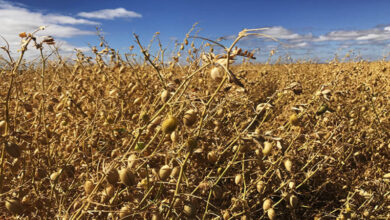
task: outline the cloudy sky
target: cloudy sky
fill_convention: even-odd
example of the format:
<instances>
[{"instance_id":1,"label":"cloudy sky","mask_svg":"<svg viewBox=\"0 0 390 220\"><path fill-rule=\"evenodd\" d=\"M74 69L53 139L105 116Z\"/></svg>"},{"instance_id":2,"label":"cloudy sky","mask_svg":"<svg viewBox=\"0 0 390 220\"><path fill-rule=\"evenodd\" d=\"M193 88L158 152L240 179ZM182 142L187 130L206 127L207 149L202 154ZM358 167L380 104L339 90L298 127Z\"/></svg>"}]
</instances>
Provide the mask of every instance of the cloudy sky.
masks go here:
<instances>
[{"instance_id":1,"label":"cloudy sky","mask_svg":"<svg viewBox=\"0 0 390 220\"><path fill-rule=\"evenodd\" d=\"M61 47L63 53L71 54L74 48L88 50L88 45L96 45L100 42L96 36L96 27L100 27L103 31L106 39L112 47L126 53L128 46L135 44L131 33L139 34L146 45L156 31L161 32L160 39L165 47L172 48L175 40L182 40L187 32L195 22L199 22L197 27L198 35L212 39L225 38L222 43L228 45L233 37L244 28L251 28L270 27L262 33L278 38L283 44L276 43L268 40L253 38L246 39L239 44L244 48L249 49L261 48L258 56L260 61L266 59L270 50L276 49L276 55L283 56L289 55L294 59L313 59L323 61L331 60L337 53L341 58L350 51L352 56L361 56L366 59L372 60L381 59L390 52L390 1L382 0L303 0L299 1L287 0L216 0L212 1L200 0L188 0L184 1L174 0L134 0L130 1L120 0L70 0L64 1L42 0L0 0L0 35L9 42L13 55L18 55L16 50L20 44L19 32L31 32L40 26L44 25L48 28L38 34L53 36ZM5 45L4 41L0 38L0 47Z\"/></svg>"}]
</instances>

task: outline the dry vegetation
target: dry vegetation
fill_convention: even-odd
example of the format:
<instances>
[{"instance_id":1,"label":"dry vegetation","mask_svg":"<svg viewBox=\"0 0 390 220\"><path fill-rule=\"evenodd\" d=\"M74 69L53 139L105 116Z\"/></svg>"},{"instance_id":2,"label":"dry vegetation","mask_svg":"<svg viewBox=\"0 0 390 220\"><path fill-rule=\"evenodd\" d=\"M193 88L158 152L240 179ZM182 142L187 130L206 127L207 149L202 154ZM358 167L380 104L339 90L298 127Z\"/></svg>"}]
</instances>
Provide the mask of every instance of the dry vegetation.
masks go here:
<instances>
[{"instance_id":1,"label":"dry vegetation","mask_svg":"<svg viewBox=\"0 0 390 220\"><path fill-rule=\"evenodd\" d=\"M41 61L34 65L25 65L22 58L26 47L21 48L20 59L1 66L0 105L1 156L0 167L0 218L87 219L324 219L388 219L390 204L389 170L390 146L390 64L382 61L317 64L302 63L282 64L253 64L246 62L254 56L235 47L235 43L243 37L254 34L251 30L240 32L236 42L217 57L209 48L221 46L206 39L187 37L177 49L177 55L165 66L163 48L152 55L150 49L138 43L143 55L141 62L130 49L130 54L121 55L107 45L103 38L100 47L92 47L93 58L78 52L76 62L67 62L61 59L49 59L42 53ZM32 35L21 33L23 40L36 46L39 51L53 43L51 38L39 43ZM241 64L230 63L243 58L247 60ZM192 41L201 43L197 49ZM189 54L184 65L184 54Z\"/></svg>"}]
</instances>

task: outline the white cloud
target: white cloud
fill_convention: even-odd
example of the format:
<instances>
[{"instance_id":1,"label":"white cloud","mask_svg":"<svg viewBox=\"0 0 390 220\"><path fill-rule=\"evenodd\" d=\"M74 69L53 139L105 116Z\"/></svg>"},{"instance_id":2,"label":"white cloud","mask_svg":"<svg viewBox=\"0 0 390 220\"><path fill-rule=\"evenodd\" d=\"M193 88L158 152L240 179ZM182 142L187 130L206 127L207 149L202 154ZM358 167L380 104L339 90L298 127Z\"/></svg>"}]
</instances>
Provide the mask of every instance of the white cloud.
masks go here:
<instances>
[{"instance_id":1,"label":"white cloud","mask_svg":"<svg viewBox=\"0 0 390 220\"><path fill-rule=\"evenodd\" d=\"M42 26L46 26L46 29L37 33L37 36L50 35L58 42L62 38L66 38L83 35L94 35L96 31L84 30L77 27L74 25L96 25L100 23L84 19L80 19L59 14L48 14L31 10L22 5L17 5L8 1L0 0L0 35L6 39L10 45L10 49L14 54L20 47L21 38L17 35L22 32L32 32ZM76 48L77 47L67 43L63 43L64 46ZM0 46L4 46L5 44L1 38L0 41ZM33 50L29 50L29 53L33 53Z\"/></svg>"},{"instance_id":2,"label":"white cloud","mask_svg":"<svg viewBox=\"0 0 390 220\"><path fill-rule=\"evenodd\" d=\"M78 13L78 16L88 18L102 19L106 19L111 20L117 18L140 18L143 16L142 15L138 13L133 11L129 11L123 8L117 8L115 9L105 9L96 11L88 12L82 12Z\"/></svg>"},{"instance_id":3,"label":"white cloud","mask_svg":"<svg viewBox=\"0 0 390 220\"><path fill-rule=\"evenodd\" d=\"M301 42L297 43L290 43L286 46L289 48L301 48L309 46L309 43L307 42Z\"/></svg>"},{"instance_id":4,"label":"white cloud","mask_svg":"<svg viewBox=\"0 0 390 220\"><path fill-rule=\"evenodd\" d=\"M332 31L324 35L320 35L319 37L314 40L317 41L367 41L365 40L374 41L381 41L390 40L390 27L386 27L384 28L375 28L363 30L354 30L346 31L348 30L336 31Z\"/></svg>"},{"instance_id":5,"label":"white cloud","mask_svg":"<svg viewBox=\"0 0 390 220\"><path fill-rule=\"evenodd\" d=\"M347 42L351 42L350 46L354 46L362 44L381 45L386 45L387 41L390 41L390 25L383 28L376 28L357 30L345 30L331 31L321 35L315 36L312 33L302 34L297 33L280 26L274 26L260 32L258 32L263 34L268 35L282 41L284 46L288 48L293 48L314 47L316 43L323 42L324 44L328 44L331 42L339 42L343 43ZM252 47L258 47L263 40L259 41L259 38L252 38L254 37L245 39L245 45ZM325 45L319 45L322 47ZM267 42L269 40L264 40Z\"/></svg>"},{"instance_id":6,"label":"white cloud","mask_svg":"<svg viewBox=\"0 0 390 220\"><path fill-rule=\"evenodd\" d=\"M73 24L71 25L79 24L96 25L100 24L97 22L84 19L78 19L68 16L59 15L55 14L50 14L44 17L52 22L54 22L62 24Z\"/></svg>"},{"instance_id":7,"label":"white cloud","mask_svg":"<svg viewBox=\"0 0 390 220\"><path fill-rule=\"evenodd\" d=\"M311 33L310 33L303 35L296 33L292 32L292 31L280 26L273 26L259 32L259 33L263 34L276 38L276 39L285 40L298 42L299 41L307 41L312 39L313 37Z\"/></svg>"},{"instance_id":8,"label":"white cloud","mask_svg":"<svg viewBox=\"0 0 390 220\"><path fill-rule=\"evenodd\" d=\"M338 48L341 48L346 51L349 50L360 52L362 56L368 59L376 59L381 56L377 51L382 49L384 54L388 52L390 45L390 25L378 26L367 29L341 30L332 30L323 34L315 35L311 33L299 33L285 28L281 26L274 26L260 32L259 33L265 34L273 37L281 41L283 43L276 42L260 37L250 37L243 39L240 43L240 47L255 48L271 48L268 46L278 46L279 54L285 53L290 55L294 55L298 58L302 57L302 54L311 54L315 57L317 56L324 60L328 59L336 53Z\"/></svg>"},{"instance_id":9,"label":"white cloud","mask_svg":"<svg viewBox=\"0 0 390 220\"><path fill-rule=\"evenodd\" d=\"M313 37L312 33L304 34L299 34L280 26L273 26L258 32L257 33L263 34L270 37L274 38L283 42L283 46L287 47L288 48L294 48L307 47L314 37ZM255 36L257 37L250 37L246 38L241 42L244 46L253 47L255 48L261 46L265 42L274 42L270 39L262 36L261 37Z\"/></svg>"}]
</instances>

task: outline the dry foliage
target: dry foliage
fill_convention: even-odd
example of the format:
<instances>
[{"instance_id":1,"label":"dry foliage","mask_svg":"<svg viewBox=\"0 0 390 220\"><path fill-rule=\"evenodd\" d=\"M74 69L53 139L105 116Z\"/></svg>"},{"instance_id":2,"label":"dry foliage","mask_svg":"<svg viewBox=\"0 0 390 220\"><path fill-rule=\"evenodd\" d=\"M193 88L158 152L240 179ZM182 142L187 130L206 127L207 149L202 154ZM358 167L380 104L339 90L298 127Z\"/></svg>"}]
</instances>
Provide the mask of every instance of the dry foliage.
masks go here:
<instances>
[{"instance_id":1,"label":"dry foliage","mask_svg":"<svg viewBox=\"0 0 390 220\"><path fill-rule=\"evenodd\" d=\"M247 60L254 58L252 53L236 48L235 44L243 37L254 35L256 30L243 30L233 44L218 56L209 50L220 43L201 38L205 42L197 48L191 40L199 42L199 37L187 36L168 66L164 62L163 48L154 55L135 38L143 55L143 60L138 61L131 49L129 54L121 55L107 45L103 38L100 47L92 47L93 58L78 52L76 61L50 60L41 53L41 62L35 65L25 65L22 58L27 47L20 49L20 59L1 66L0 101L1 162L0 181L1 198L0 211L2 219L14 216L34 218L93 219L298 219L361 219L365 218L382 219L389 218L390 198L389 175L390 141L390 78L389 63L382 61L369 63L364 61L343 63L335 61L327 64L302 63L282 64L250 64ZM52 38L47 42L35 43L38 50L55 44ZM24 42L35 41L33 34L21 33ZM234 65L233 60L242 57L246 62ZM180 61L188 51L187 63Z\"/></svg>"}]
</instances>

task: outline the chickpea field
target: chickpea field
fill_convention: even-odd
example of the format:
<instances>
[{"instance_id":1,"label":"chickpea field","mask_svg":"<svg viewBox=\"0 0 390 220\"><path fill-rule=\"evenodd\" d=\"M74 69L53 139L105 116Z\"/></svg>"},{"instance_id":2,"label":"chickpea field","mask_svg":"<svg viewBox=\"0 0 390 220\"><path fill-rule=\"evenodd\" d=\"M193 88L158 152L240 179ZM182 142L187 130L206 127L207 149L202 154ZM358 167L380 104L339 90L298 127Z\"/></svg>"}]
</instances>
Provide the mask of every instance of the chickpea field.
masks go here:
<instances>
[{"instance_id":1,"label":"chickpea field","mask_svg":"<svg viewBox=\"0 0 390 220\"><path fill-rule=\"evenodd\" d=\"M230 45L188 34L173 50L175 55L165 54L156 34L148 46L141 43L138 35L132 37L133 46L125 53L119 53L100 36L101 43L87 52L78 51L74 60L64 58L55 47L55 39L48 37L39 42L34 33L21 33L22 45L15 58L4 56L0 63L0 141L1 147L0 170L0 219L271 219L390 219L390 63L385 60L372 62L352 59L346 62L335 59L327 63L317 63L308 61L284 62L279 60L265 63L256 62L254 52L241 49L238 43L243 38L256 35L256 30L244 29ZM31 62L25 61L25 51L37 51L38 58ZM9 48L3 47L4 54L10 54ZM157 49L153 51L149 45L157 45ZM263 54L271 58L278 54Z\"/></svg>"}]
</instances>

